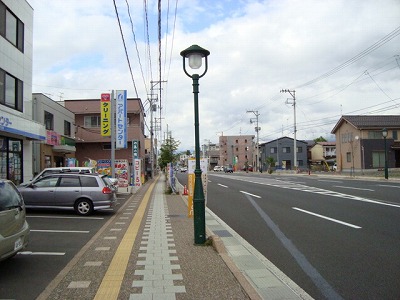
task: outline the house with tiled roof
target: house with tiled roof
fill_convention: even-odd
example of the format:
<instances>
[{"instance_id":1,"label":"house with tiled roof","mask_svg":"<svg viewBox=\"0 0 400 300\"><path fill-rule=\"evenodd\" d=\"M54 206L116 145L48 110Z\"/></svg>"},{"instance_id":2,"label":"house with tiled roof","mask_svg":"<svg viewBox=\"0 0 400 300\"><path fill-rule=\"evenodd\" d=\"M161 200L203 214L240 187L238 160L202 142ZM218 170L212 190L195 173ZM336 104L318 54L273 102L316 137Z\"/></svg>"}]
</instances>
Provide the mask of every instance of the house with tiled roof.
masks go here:
<instances>
[{"instance_id":1,"label":"house with tiled roof","mask_svg":"<svg viewBox=\"0 0 400 300\"><path fill-rule=\"evenodd\" d=\"M386 142L388 165L389 168L400 168L400 140L399 136L400 128L400 115L343 115L330 132L336 136L336 155L338 171L351 172L362 172L367 169L382 169L385 165L385 142ZM388 133L385 141L382 134L383 128L386 128Z\"/></svg>"}]
</instances>

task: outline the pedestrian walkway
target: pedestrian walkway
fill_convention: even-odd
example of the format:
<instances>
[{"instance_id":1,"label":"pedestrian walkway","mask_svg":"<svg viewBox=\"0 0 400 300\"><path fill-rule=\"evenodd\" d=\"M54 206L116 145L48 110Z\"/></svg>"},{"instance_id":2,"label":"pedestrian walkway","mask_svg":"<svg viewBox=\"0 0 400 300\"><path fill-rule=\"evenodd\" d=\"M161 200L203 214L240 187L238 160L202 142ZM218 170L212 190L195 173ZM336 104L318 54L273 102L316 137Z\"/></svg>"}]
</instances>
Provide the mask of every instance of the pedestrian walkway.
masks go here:
<instances>
[{"instance_id":1,"label":"pedestrian walkway","mask_svg":"<svg viewBox=\"0 0 400 300\"><path fill-rule=\"evenodd\" d=\"M134 195L125 197L126 200L115 214L80 252L72 260L37 299L127 299L131 300L144 299L311 299L305 292L291 281L208 209L206 211L207 234L211 237L209 245L199 246L194 245L193 219L187 217L186 197L179 195L165 195L166 185L165 179L162 174L158 179L147 183Z\"/></svg>"}]
</instances>

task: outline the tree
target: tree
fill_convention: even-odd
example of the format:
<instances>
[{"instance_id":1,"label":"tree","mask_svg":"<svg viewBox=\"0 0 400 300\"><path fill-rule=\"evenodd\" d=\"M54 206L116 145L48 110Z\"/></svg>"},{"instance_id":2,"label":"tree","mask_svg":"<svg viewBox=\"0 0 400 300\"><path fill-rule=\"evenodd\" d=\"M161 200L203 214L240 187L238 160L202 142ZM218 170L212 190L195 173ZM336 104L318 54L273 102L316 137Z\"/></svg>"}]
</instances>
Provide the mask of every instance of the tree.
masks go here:
<instances>
[{"instance_id":1,"label":"tree","mask_svg":"<svg viewBox=\"0 0 400 300\"><path fill-rule=\"evenodd\" d=\"M161 169L165 169L168 163L177 161L177 157L174 152L179 148L180 142L173 139L174 138L170 138L165 140L165 142L161 145L160 152L160 156L158 160L158 163Z\"/></svg>"},{"instance_id":2,"label":"tree","mask_svg":"<svg viewBox=\"0 0 400 300\"><path fill-rule=\"evenodd\" d=\"M265 161L268 166L268 168L267 172L270 174L272 173L272 169L271 168L275 166L275 159L273 157L269 156L270 157L267 157Z\"/></svg>"},{"instance_id":3,"label":"tree","mask_svg":"<svg viewBox=\"0 0 400 300\"><path fill-rule=\"evenodd\" d=\"M321 136L315 139L314 140L315 143L322 142L327 142L327 140L323 137Z\"/></svg>"}]
</instances>

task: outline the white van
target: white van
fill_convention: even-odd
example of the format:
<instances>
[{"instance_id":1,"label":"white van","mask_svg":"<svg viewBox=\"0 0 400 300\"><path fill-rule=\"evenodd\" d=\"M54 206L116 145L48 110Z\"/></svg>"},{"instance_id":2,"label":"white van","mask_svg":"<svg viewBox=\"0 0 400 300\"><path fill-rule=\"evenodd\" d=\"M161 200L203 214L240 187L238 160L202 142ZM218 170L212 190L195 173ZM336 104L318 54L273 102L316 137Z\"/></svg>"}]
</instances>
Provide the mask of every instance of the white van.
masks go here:
<instances>
[{"instance_id":1,"label":"white van","mask_svg":"<svg viewBox=\"0 0 400 300\"><path fill-rule=\"evenodd\" d=\"M92 167L56 167L52 168L45 168L29 182L27 183L22 183L21 186L25 186L29 184L30 182L51 174L58 173L97 173L96 169Z\"/></svg>"}]
</instances>

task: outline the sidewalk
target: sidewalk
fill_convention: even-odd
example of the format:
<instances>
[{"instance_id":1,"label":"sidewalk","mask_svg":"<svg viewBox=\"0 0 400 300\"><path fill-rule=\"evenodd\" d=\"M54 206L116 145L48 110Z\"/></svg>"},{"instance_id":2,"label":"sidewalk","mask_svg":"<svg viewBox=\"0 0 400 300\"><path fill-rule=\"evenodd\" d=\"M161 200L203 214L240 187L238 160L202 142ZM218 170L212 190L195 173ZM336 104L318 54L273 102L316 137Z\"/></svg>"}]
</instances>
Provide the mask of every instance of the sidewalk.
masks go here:
<instances>
[{"instance_id":1,"label":"sidewalk","mask_svg":"<svg viewBox=\"0 0 400 300\"><path fill-rule=\"evenodd\" d=\"M165 179L163 175L159 178L145 184L137 193L131 196L125 194L126 201L116 213L50 284L37 299L179 299L311 299L305 292L278 270L265 258L207 209L206 216L207 234L212 237L213 246L194 246L194 238L193 219L187 218L187 208L184 195L165 195Z\"/></svg>"}]
</instances>

